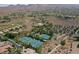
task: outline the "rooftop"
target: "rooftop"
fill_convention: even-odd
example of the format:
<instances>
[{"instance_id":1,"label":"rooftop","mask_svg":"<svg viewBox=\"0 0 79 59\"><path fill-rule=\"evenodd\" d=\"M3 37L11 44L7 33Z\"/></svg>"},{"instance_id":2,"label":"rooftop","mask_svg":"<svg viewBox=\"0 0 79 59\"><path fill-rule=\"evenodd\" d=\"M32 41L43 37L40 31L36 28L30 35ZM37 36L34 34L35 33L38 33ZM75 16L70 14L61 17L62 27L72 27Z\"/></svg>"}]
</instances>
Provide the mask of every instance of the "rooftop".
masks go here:
<instances>
[{"instance_id":1,"label":"rooftop","mask_svg":"<svg viewBox=\"0 0 79 59\"><path fill-rule=\"evenodd\" d=\"M6 45L1 47L0 48L0 53L2 53L8 51L8 48L12 48L12 46L10 45Z\"/></svg>"},{"instance_id":2,"label":"rooftop","mask_svg":"<svg viewBox=\"0 0 79 59\"><path fill-rule=\"evenodd\" d=\"M35 51L35 50L28 48L27 49L23 49L22 53L25 54L37 54Z\"/></svg>"}]
</instances>

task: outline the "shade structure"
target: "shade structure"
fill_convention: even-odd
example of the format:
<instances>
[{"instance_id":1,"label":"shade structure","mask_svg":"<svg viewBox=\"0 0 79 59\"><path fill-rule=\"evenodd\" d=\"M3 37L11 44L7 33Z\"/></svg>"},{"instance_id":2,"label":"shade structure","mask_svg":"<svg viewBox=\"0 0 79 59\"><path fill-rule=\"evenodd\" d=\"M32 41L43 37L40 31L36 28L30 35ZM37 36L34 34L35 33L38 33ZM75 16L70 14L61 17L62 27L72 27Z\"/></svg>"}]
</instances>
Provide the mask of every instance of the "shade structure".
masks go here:
<instances>
[{"instance_id":1,"label":"shade structure","mask_svg":"<svg viewBox=\"0 0 79 59\"><path fill-rule=\"evenodd\" d=\"M31 45L33 48L37 48L41 46L41 45L44 43L39 40L33 39L35 38L27 37L22 37L20 40L21 42L27 45Z\"/></svg>"},{"instance_id":2,"label":"shade structure","mask_svg":"<svg viewBox=\"0 0 79 59\"><path fill-rule=\"evenodd\" d=\"M42 40L47 40L51 37L50 36L46 34L43 34L39 35L39 38Z\"/></svg>"}]
</instances>

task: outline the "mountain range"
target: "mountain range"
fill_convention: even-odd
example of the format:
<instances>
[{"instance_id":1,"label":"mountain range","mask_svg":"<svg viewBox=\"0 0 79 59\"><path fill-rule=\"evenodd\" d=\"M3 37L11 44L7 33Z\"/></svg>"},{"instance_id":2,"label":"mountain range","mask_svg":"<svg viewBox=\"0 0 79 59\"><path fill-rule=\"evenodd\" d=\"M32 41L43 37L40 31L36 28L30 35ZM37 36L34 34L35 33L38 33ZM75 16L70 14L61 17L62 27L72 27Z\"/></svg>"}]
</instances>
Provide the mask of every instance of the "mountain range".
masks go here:
<instances>
[{"instance_id":1,"label":"mountain range","mask_svg":"<svg viewBox=\"0 0 79 59\"><path fill-rule=\"evenodd\" d=\"M5 5L0 5L0 14L10 13L11 12L23 11L27 12L25 11L36 11L49 10L55 10L68 9L78 9L79 11L79 4L30 4L26 5L22 4L13 5L9 5L3 4Z\"/></svg>"}]
</instances>

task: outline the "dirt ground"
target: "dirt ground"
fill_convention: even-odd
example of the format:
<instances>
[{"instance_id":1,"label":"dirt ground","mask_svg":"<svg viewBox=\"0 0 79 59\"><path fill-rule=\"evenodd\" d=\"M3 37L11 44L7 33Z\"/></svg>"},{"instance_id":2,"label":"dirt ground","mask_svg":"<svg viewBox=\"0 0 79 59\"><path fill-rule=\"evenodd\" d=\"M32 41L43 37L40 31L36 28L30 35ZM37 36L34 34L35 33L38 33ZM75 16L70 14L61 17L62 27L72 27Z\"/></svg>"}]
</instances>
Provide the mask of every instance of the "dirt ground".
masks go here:
<instances>
[{"instance_id":1,"label":"dirt ground","mask_svg":"<svg viewBox=\"0 0 79 59\"><path fill-rule=\"evenodd\" d=\"M79 20L75 19L76 20L72 19L74 20L66 20L54 17L50 17L52 16L48 17L48 20L49 22L57 25L58 23L58 25L71 26L79 26Z\"/></svg>"},{"instance_id":2,"label":"dirt ground","mask_svg":"<svg viewBox=\"0 0 79 59\"><path fill-rule=\"evenodd\" d=\"M79 54L79 48L77 48L77 45L79 42L73 42L72 46L72 50L71 54Z\"/></svg>"}]
</instances>

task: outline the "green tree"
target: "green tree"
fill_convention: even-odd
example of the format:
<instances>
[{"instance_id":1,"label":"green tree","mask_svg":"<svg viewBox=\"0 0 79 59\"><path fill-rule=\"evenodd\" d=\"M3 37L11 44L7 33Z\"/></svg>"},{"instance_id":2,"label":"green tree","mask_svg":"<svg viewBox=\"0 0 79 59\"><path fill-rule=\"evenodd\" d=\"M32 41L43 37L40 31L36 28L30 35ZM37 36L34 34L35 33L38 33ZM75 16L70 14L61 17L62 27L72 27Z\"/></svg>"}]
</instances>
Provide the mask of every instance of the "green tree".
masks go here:
<instances>
[{"instance_id":1,"label":"green tree","mask_svg":"<svg viewBox=\"0 0 79 59\"><path fill-rule=\"evenodd\" d=\"M6 20L10 21L12 19L8 16L3 16L3 19Z\"/></svg>"},{"instance_id":2,"label":"green tree","mask_svg":"<svg viewBox=\"0 0 79 59\"><path fill-rule=\"evenodd\" d=\"M77 48L79 48L79 44L78 43Z\"/></svg>"},{"instance_id":3,"label":"green tree","mask_svg":"<svg viewBox=\"0 0 79 59\"><path fill-rule=\"evenodd\" d=\"M63 46L65 45L65 40L64 40L59 43Z\"/></svg>"},{"instance_id":4,"label":"green tree","mask_svg":"<svg viewBox=\"0 0 79 59\"><path fill-rule=\"evenodd\" d=\"M6 33L5 36L11 39L13 39L18 35L11 33Z\"/></svg>"},{"instance_id":5,"label":"green tree","mask_svg":"<svg viewBox=\"0 0 79 59\"><path fill-rule=\"evenodd\" d=\"M0 20L2 20L2 17L0 17Z\"/></svg>"}]
</instances>

